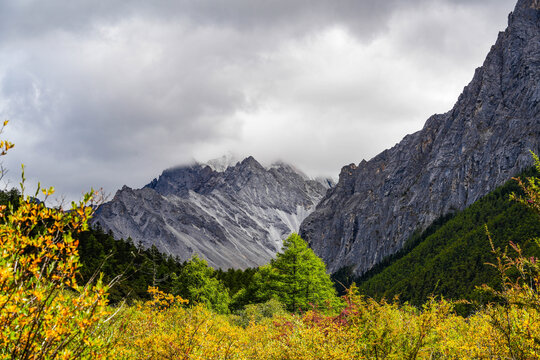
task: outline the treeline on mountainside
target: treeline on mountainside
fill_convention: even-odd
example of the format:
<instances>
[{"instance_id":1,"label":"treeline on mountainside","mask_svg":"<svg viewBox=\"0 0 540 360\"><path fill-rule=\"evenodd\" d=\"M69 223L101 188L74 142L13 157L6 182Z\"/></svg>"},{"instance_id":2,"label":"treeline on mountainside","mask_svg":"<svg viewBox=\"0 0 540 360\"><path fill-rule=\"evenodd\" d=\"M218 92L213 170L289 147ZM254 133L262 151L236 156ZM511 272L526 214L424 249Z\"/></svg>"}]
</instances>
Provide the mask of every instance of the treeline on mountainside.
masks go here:
<instances>
[{"instance_id":1,"label":"treeline on mountainside","mask_svg":"<svg viewBox=\"0 0 540 360\"><path fill-rule=\"evenodd\" d=\"M289 311L302 311L314 307L338 303L337 296L323 263L296 233L284 241L284 248L270 264L259 269L233 270L215 270L208 266L206 261L195 256L188 261L182 263L172 257L163 255L154 247L147 249L135 246L131 241L117 240L110 234L104 233L99 227L82 233L78 237L81 262L81 278L86 281L99 272L103 274L104 282L115 280L109 291L112 304L125 299L132 301L149 299L148 287L156 287L165 292L179 296L193 303L201 303L219 313L228 313L232 311L240 311L250 304L262 304L274 299L279 301Z\"/></svg>"},{"instance_id":2,"label":"treeline on mountainside","mask_svg":"<svg viewBox=\"0 0 540 360\"><path fill-rule=\"evenodd\" d=\"M346 295L348 288L354 283L361 283L379 273L396 261L406 255L425 239L434 233L448 221L454 217L456 213L449 213L437 219L422 232L416 230L411 237L407 240L402 249L395 253L386 257L366 272L360 276L355 276L353 266L344 266L337 271L331 274L331 278L340 296Z\"/></svg>"},{"instance_id":3,"label":"treeline on mountainside","mask_svg":"<svg viewBox=\"0 0 540 360\"><path fill-rule=\"evenodd\" d=\"M193 303L197 302L204 303L207 307L222 313L229 312L232 295L238 292L243 285L250 282L256 269L236 270L231 269L227 271L215 270L208 266L206 261L195 256L191 260L182 262L177 258L159 252L155 246L148 248L133 244L132 240L115 239L112 233L105 233L98 225L79 235L79 252L82 264L80 274L83 281L87 281L99 273L103 274L104 282L114 282L109 291L110 302L114 304L126 300L130 303L139 300L150 300L151 295L147 291L149 287L155 287L166 293L178 295Z\"/></svg>"},{"instance_id":4,"label":"treeline on mountainside","mask_svg":"<svg viewBox=\"0 0 540 360\"><path fill-rule=\"evenodd\" d=\"M402 251L386 259L380 264L358 278L352 277L350 268L344 268L333 275L334 281L348 285L355 281L361 293L379 299L391 299L398 296L401 302L407 301L417 306L424 304L432 295L439 295L452 300L464 299L474 302L484 304L492 300L490 295L477 290L483 283L495 288L501 285L495 268L486 264L496 262L495 256L491 250L486 230L486 225L496 247L505 248L511 242L520 246L525 256L540 256L540 249L532 239L540 235L540 222L532 209L509 199L511 193L523 193L515 180L511 180L482 198L463 211L443 217L421 234L413 235ZM475 309L472 304L460 304L456 309L464 315ZM538 172L533 168L523 173L521 177L538 176Z\"/></svg>"},{"instance_id":5,"label":"treeline on mountainside","mask_svg":"<svg viewBox=\"0 0 540 360\"><path fill-rule=\"evenodd\" d=\"M173 291L173 280L170 274L179 273L184 266L177 259L160 253L154 246L147 250L139 246L135 246L131 240L115 239L111 233L105 233L98 225L72 235L78 240L78 250L80 267L77 280L81 283L86 283L92 279L101 275L105 284L114 282L114 286L109 289L109 302L114 304L125 300L131 302L138 300L149 300L150 296L147 291L149 286L158 286L165 291ZM21 196L20 191L14 188L8 191L0 191L0 205L12 204L15 211L18 207Z\"/></svg>"},{"instance_id":6,"label":"treeline on mountainside","mask_svg":"<svg viewBox=\"0 0 540 360\"><path fill-rule=\"evenodd\" d=\"M149 286L156 286L168 292L173 292L173 274L177 274L183 269L183 264L177 259L159 252L155 246L147 249L134 245L131 239L124 240L122 239L116 240L111 233L104 232L99 226L94 226L76 236L80 242L78 247L81 265L80 275L83 282L87 281L97 274L102 273L105 283L114 282L109 291L109 299L111 303L117 303L126 299L130 303L136 300L149 300L149 295L147 291Z\"/></svg>"}]
</instances>

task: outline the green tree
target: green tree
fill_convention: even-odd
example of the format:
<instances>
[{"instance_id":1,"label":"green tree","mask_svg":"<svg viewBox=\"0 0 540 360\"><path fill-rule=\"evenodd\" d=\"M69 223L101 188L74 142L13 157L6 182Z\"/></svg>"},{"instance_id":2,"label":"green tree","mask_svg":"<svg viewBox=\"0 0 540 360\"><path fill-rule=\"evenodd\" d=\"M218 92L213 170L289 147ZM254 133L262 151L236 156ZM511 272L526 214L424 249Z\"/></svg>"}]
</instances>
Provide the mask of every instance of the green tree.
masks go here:
<instances>
[{"instance_id":1,"label":"green tree","mask_svg":"<svg viewBox=\"0 0 540 360\"><path fill-rule=\"evenodd\" d=\"M324 262L308 247L306 242L297 234L291 234L284 242L283 249L269 265L261 267L254 280L259 284L259 300L265 300L276 296L290 311L306 310L312 307L331 306L337 305L338 301L335 290L326 269Z\"/></svg>"},{"instance_id":2,"label":"green tree","mask_svg":"<svg viewBox=\"0 0 540 360\"><path fill-rule=\"evenodd\" d=\"M220 313L227 313L230 300L228 291L221 281L214 277L214 270L208 266L207 262L196 255L183 267L178 276L173 275L174 280L174 293L189 301L190 304L197 303L203 303L208 307Z\"/></svg>"}]
</instances>

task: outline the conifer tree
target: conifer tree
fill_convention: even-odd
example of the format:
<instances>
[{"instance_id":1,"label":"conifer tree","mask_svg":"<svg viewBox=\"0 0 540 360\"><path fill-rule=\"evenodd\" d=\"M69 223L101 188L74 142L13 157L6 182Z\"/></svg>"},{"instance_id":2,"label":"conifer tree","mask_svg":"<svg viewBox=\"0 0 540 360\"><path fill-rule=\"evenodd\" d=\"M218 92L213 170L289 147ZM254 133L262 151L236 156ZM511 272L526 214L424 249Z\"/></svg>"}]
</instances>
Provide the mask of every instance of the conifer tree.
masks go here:
<instances>
[{"instance_id":1,"label":"conifer tree","mask_svg":"<svg viewBox=\"0 0 540 360\"><path fill-rule=\"evenodd\" d=\"M298 234L292 233L284 242L283 249L270 264L262 267L256 277L260 287L259 296L260 300L276 297L285 304L289 311L307 310L312 307L319 307L323 305L335 305L338 301L335 290L329 276L326 272L326 267L324 263Z\"/></svg>"}]
</instances>

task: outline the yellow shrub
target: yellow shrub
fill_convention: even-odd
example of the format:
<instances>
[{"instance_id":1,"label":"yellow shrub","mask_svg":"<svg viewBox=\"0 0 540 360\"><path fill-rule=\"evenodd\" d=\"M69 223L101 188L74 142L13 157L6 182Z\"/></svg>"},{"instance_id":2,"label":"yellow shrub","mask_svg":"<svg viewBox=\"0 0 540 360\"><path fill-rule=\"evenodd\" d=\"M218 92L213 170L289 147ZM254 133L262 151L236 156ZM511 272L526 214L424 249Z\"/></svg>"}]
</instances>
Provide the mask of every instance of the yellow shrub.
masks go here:
<instances>
[{"instance_id":1,"label":"yellow shrub","mask_svg":"<svg viewBox=\"0 0 540 360\"><path fill-rule=\"evenodd\" d=\"M201 304L188 308L183 306L187 301L178 296L163 293L155 288L150 288L149 292L154 296L152 300L127 310L117 324L117 330L120 335L118 342L111 356L116 359L230 359L239 352L236 346L240 328L231 325L225 316L218 315L207 309Z\"/></svg>"},{"instance_id":2,"label":"yellow shrub","mask_svg":"<svg viewBox=\"0 0 540 360\"><path fill-rule=\"evenodd\" d=\"M21 199L19 207L15 209L4 206L0 209L0 358L34 359L71 358L96 358L100 356L100 348L106 345L106 339L98 336L101 322L108 315L106 289L99 280L95 286L79 286L76 281L78 263L77 241L73 239L72 233L86 228L91 209L85 203L91 199L88 194L84 202L72 208L70 212L49 208L31 198Z\"/></svg>"},{"instance_id":3,"label":"yellow shrub","mask_svg":"<svg viewBox=\"0 0 540 360\"><path fill-rule=\"evenodd\" d=\"M74 204L69 212L48 208L34 197L21 198L17 207L10 206L0 206L0 359L94 359L102 357L108 341L102 332L102 325L108 315L106 288L99 280L95 286L81 286L77 284L76 277L79 265L77 241L73 239L72 233L87 229L87 222L92 211L87 205L93 195L88 194L80 204ZM0 155L4 155L13 145L6 141L0 141ZM54 192L51 188L43 191L46 197Z\"/></svg>"}]
</instances>

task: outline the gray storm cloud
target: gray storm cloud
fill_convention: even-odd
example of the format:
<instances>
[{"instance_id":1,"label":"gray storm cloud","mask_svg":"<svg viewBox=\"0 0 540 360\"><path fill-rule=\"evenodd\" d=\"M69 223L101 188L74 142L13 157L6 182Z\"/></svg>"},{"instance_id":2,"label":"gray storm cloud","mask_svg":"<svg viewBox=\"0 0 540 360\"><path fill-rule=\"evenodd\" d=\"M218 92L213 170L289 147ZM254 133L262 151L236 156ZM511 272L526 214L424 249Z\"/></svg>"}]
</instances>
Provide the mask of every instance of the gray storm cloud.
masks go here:
<instances>
[{"instance_id":1,"label":"gray storm cloud","mask_svg":"<svg viewBox=\"0 0 540 360\"><path fill-rule=\"evenodd\" d=\"M85 189L103 187L111 193L124 184L140 187L169 166L216 157L229 151L267 161L280 159L294 163L309 174L335 176L342 165L368 158L399 141L406 134L419 129L430 114L448 110L483 59L499 30L503 30L512 4L507 1L424 1L254 1L250 0L206 1L50 1L0 1L0 116L12 120L4 135L17 144L5 161L12 184L17 182L19 164L25 162L29 179L56 186L68 199L77 198Z\"/></svg>"}]
</instances>

